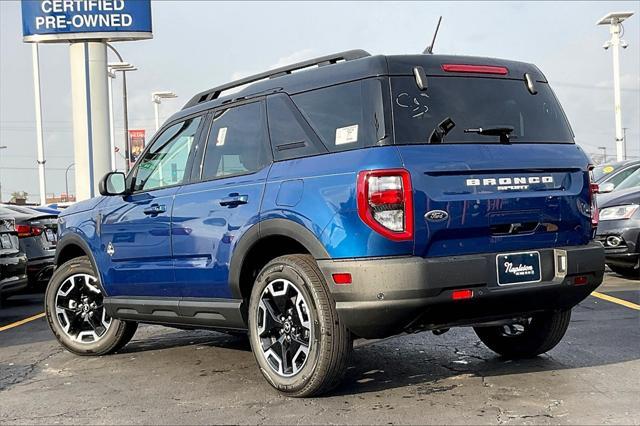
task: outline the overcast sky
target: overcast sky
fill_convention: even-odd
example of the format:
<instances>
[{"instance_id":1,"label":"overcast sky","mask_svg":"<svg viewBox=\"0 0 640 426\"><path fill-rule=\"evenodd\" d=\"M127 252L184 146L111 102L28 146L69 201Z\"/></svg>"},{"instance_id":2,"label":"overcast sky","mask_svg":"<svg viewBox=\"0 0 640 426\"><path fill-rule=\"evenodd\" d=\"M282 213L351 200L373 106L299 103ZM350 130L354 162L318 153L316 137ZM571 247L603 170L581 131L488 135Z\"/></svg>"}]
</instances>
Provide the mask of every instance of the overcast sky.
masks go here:
<instances>
[{"instance_id":1,"label":"overcast sky","mask_svg":"<svg viewBox=\"0 0 640 426\"><path fill-rule=\"evenodd\" d=\"M580 144L590 153L598 153L597 146L606 146L610 154L614 153L614 131L611 52L602 50L603 42L609 38L608 28L594 25L597 20L610 11L632 11L637 14L626 22L624 38L630 46L621 53L623 126L628 128L628 155L640 157L640 2L527 2L329 3L227 3L154 1L152 5L154 38L148 41L120 42L115 45L127 61L140 69L128 74L130 129L146 129L149 137L154 129L154 115L150 95L152 91L169 90L178 93L179 99L165 101L160 108L162 121L181 107L195 93L234 78L292 62L337 51L360 48L375 54L419 53L429 43L438 15L444 16L436 47L436 53L498 57L535 63L545 73L566 111ZM31 48L22 42L20 2L0 1L0 145L9 146L0 152L0 178L4 201L13 191L26 190L34 201L38 199ZM67 44L41 46L41 62L44 134L47 165L47 193L60 193L65 191L65 168L73 162L70 90L69 49ZM123 144L120 80L114 86L116 130L119 145ZM69 173L69 187L73 189L73 173Z\"/></svg>"}]
</instances>

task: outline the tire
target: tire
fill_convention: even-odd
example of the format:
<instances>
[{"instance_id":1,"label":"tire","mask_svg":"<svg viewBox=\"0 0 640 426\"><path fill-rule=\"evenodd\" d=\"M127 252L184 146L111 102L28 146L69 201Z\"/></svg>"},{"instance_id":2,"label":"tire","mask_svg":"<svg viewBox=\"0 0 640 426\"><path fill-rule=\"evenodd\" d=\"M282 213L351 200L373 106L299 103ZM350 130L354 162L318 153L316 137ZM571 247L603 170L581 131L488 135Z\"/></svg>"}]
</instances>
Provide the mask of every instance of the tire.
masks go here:
<instances>
[{"instance_id":1,"label":"tire","mask_svg":"<svg viewBox=\"0 0 640 426\"><path fill-rule=\"evenodd\" d=\"M263 375L272 386L287 396L296 397L309 397L327 392L337 386L344 376L353 345L351 334L338 317L334 301L313 257L306 255L286 255L273 260L264 267L256 279L251 295L248 313L250 342L257 363Z\"/></svg>"},{"instance_id":2,"label":"tire","mask_svg":"<svg viewBox=\"0 0 640 426\"><path fill-rule=\"evenodd\" d=\"M640 269L632 267L625 267L614 265L606 265L614 272L617 274L629 279L636 279L636 280L640 279Z\"/></svg>"},{"instance_id":3,"label":"tire","mask_svg":"<svg viewBox=\"0 0 640 426\"><path fill-rule=\"evenodd\" d=\"M535 357L552 349L561 341L568 327L571 316L571 310L547 312L537 314L531 317L528 322L519 325L507 326L474 327L474 331L480 339L488 348L502 356L510 359Z\"/></svg>"},{"instance_id":4,"label":"tire","mask_svg":"<svg viewBox=\"0 0 640 426\"><path fill-rule=\"evenodd\" d=\"M109 317L102 304L103 296L99 279L87 257L79 257L68 261L56 269L48 284L45 295L45 312L50 327L60 344L74 354L86 356L97 356L116 352L126 345L132 338L137 328L137 323L119 320Z\"/></svg>"}]
</instances>

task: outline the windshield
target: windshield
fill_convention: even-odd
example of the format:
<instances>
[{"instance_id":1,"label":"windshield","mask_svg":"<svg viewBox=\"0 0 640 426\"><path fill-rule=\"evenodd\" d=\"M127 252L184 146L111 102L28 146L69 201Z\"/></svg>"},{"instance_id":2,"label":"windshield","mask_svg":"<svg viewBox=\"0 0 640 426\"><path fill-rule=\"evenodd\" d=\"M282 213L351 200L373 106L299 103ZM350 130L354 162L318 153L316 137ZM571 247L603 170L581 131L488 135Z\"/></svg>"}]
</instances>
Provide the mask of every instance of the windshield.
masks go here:
<instances>
[{"instance_id":1,"label":"windshield","mask_svg":"<svg viewBox=\"0 0 640 426\"><path fill-rule=\"evenodd\" d=\"M640 187L640 169L638 169L615 188L618 190Z\"/></svg>"},{"instance_id":2,"label":"windshield","mask_svg":"<svg viewBox=\"0 0 640 426\"><path fill-rule=\"evenodd\" d=\"M509 128L509 141L513 143L573 143L573 135L562 110L547 83L536 83L537 94L531 94L522 80L468 77L441 77L429 76L427 90L419 90L413 77L395 77L391 78L395 140L397 144L448 143L500 143L500 129Z\"/></svg>"}]
</instances>

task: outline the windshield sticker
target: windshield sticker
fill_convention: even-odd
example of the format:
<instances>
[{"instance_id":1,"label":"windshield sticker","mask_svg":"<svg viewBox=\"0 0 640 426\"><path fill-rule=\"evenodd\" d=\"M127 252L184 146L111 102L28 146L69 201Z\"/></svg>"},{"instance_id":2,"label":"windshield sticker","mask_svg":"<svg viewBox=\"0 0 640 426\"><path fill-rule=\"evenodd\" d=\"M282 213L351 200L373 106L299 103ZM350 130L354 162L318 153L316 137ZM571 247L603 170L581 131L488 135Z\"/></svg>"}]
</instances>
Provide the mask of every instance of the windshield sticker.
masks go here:
<instances>
[{"instance_id":1,"label":"windshield sticker","mask_svg":"<svg viewBox=\"0 0 640 426\"><path fill-rule=\"evenodd\" d=\"M225 142L227 131L227 127L223 127L219 129L218 134L216 140L216 146L223 146Z\"/></svg>"},{"instance_id":2,"label":"windshield sticker","mask_svg":"<svg viewBox=\"0 0 640 426\"><path fill-rule=\"evenodd\" d=\"M357 142L358 136L358 124L340 128L336 128L335 145L339 145Z\"/></svg>"},{"instance_id":3,"label":"windshield sticker","mask_svg":"<svg viewBox=\"0 0 640 426\"><path fill-rule=\"evenodd\" d=\"M614 167L610 166L605 166L603 169L603 173L607 174L612 172L614 169Z\"/></svg>"},{"instance_id":4,"label":"windshield sticker","mask_svg":"<svg viewBox=\"0 0 640 426\"><path fill-rule=\"evenodd\" d=\"M403 108L410 108L412 111L412 118L416 118L420 117L430 110L426 103L429 95L425 93L422 93L418 96L412 98L408 93L404 92L397 96L395 101L397 105Z\"/></svg>"}]
</instances>

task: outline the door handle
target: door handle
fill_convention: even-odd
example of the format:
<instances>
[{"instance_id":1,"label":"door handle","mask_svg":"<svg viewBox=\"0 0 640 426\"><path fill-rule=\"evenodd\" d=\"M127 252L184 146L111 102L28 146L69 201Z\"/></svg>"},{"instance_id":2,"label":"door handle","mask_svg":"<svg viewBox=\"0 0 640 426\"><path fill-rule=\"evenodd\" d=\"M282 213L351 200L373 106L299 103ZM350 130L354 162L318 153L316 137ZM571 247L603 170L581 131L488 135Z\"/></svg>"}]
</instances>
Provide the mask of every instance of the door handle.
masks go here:
<instances>
[{"instance_id":1,"label":"door handle","mask_svg":"<svg viewBox=\"0 0 640 426\"><path fill-rule=\"evenodd\" d=\"M231 195L227 198L222 199L218 202L221 206L225 206L234 207L243 204L247 204L248 202L248 195L230 194Z\"/></svg>"},{"instance_id":2,"label":"door handle","mask_svg":"<svg viewBox=\"0 0 640 426\"><path fill-rule=\"evenodd\" d=\"M145 215L149 215L153 216L157 215L161 213L165 213L166 211L166 206L164 205L153 204L142 211Z\"/></svg>"}]
</instances>

